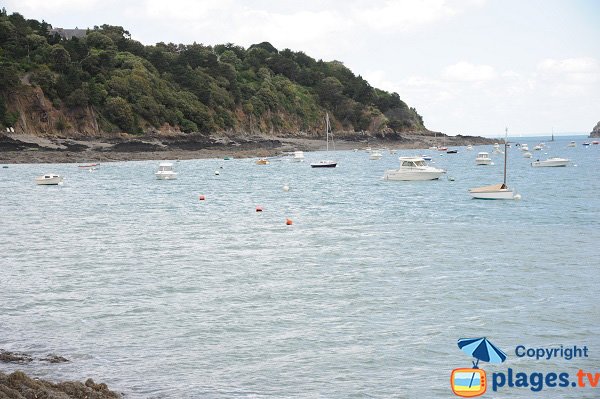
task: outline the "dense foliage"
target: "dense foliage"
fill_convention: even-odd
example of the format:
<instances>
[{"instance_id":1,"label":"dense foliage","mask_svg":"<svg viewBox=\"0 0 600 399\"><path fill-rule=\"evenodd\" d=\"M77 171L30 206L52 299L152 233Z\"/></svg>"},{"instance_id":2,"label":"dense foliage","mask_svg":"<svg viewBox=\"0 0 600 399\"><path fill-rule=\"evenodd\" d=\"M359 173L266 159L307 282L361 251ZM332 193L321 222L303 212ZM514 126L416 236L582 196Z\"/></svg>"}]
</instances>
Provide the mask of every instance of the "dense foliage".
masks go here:
<instances>
[{"instance_id":1,"label":"dense foliage","mask_svg":"<svg viewBox=\"0 0 600 399\"><path fill-rule=\"evenodd\" d=\"M49 35L50 25L44 21L28 20L16 12L9 16L4 8L0 14L0 125L12 126L18 118L18 113L9 111L9 101L25 84L39 86L57 109L84 107L92 107L102 130L140 133L150 128L160 129L166 125L179 128L185 132L240 131L271 131L284 132L322 129L322 117L326 109L332 114L340 128L348 131L379 130L388 127L395 131L423 129L423 121L416 111L405 104L398 95L373 88L361 76L356 76L340 62L318 61L303 53L286 49L279 51L267 42L245 48L231 44L208 46L195 43L190 45L158 43L149 47L131 39L129 32L118 26L103 25L88 31L84 38L66 40L57 35Z\"/></svg>"}]
</instances>

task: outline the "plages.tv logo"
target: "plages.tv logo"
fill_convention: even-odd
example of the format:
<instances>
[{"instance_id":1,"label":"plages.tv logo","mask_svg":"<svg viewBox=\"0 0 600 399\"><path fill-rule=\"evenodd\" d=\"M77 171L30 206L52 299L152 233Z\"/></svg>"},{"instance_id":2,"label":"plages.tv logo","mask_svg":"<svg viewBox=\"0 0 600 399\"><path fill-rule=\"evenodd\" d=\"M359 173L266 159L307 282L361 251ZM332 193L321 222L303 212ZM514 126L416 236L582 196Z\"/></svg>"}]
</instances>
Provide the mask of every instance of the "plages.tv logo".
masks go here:
<instances>
[{"instance_id":1,"label":"plages.tv logo","mask_svg":"<svg viewBox=\"0 0 600 399\"><path fill-rule=\"evenodd\" d=\"M464 352L476 359L472 364L472 368L457 368L452 371L450 382L453 393L458 396L463 397L474 397L479 396L485 393L487 388L487 380L485 371L478 367L479 361L494 363L501 363L505 361L507 357L505 353L490 342L485 336L481 338L462 338L458 340L458 347Z\"/></svg>"}]
</instances>

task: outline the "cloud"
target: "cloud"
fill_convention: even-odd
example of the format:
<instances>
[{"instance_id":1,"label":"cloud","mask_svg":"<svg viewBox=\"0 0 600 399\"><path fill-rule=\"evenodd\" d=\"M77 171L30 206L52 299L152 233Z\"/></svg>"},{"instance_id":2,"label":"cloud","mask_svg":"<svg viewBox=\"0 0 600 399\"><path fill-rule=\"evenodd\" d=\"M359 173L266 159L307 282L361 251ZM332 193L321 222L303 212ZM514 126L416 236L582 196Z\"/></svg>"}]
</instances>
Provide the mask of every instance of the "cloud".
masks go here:
<instances>
[{"instance_id":1,"label":"cloud","mask_svg":"<svg viewBox=\"0 0 600 399\"><path fill-rule=\"evenodd\" d=\"M539 63L537 69L541 78L545 80L554 81L558 83L573 85L581 85L592 84L600 82L600 62L592 57L582 57L580 58L571 58L559 60L553 59L545 59Z\"/></svg>"},{"instance_id":2,"label":"cloud","mask_svg":"<svg viewBox=\"0 0 600 399\"><path fill-rule=\"evenodd\" d=\"M64 10L78 11L85 10L90 10L102 3L98 0L87 0L83 1L79 0L55 0L51 1L45 0L7 0L5 6L9 12L17 12L25 14L25 18L31 18L29 14L34 12L39 13L40 11L50 13L65 12Z\"/></svg>"},{"instance_id":3,"label":"cloud","mask_svg":"<svg viewBox=\"0 0 600 399\"><path fill-rule=\"evenodd\" d=\"M488 65L477 65L462 61L461 62L448 66L443 71L443 77L447 80L465 82L481 82L496 79L497 74L494 68Z\"/></svg>"},{"instance_id":4,"label":"cloud","mask_svg":"<svg viewBox=\"0 0 600 399\"><path fill-rule=\"evenodd\" d=\"M373 4L367 8L356 8L353 12L353 17L360 26L366 26L374 30L388 29L399 30L403 31L412 30L420 26L427 25L435 22L444 18L456 15L459 12L445 0L424 0L420 1L406 0L397 0L395 1L386 1L382 4Z\"/></svg>"}]
</instances>

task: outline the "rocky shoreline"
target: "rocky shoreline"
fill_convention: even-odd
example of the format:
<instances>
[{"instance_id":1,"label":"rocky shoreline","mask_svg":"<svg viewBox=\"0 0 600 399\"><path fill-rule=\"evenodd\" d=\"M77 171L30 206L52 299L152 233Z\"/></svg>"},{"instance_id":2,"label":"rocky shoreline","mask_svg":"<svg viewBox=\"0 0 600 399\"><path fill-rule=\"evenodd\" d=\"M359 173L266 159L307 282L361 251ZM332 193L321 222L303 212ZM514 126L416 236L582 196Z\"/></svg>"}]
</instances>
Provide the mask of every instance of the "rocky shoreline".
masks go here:
<instances>
[{"instance_id":1,"label":"rocky shoreline","mask_svg":"<svg viewBox=\"0 0 600 399\"><path fill-rule=\"evenodd\" d=\"M309 138L261 136L251 136L230 138L225 136L178 135L166 136L132 136L123 134L108 138L78 138L43 137L21 134L1 134L0 139L0 163L8 164L31 163L77 163L143 160L173 160L219 158L228 157L236 158L269 157L281 155L297 150L312 151L325 150L326 141ZM466 136L448 136L427 132L425 133L395 135L391 137L378 137L336 136L335 147L339 150L363 149L367 147L397 149L425 149L437 145L443 145L448 147L492 144L498 140L480 137Z\"/></svg>"},{"instance_id":2,"label":"rocky shoreline","mask_svg":"<svg viewBox=\"0 0 600 399\"><path fill-rule=\"evenodd\" d=\"M107 399L122 398L121 394L109 390L106 384L101 383L97 384L90 378L84 383L71 381L56 383L28 376L23 372L18 370L6 375L0 370L0 399L30 399L34 398L57 399ZM11 352L0 349L0 362L4 363L23 364L38 361L52 363L58 363L69 362L66 358L54 354L50 354L43 358L36 358L26 353Z\"/></svg>"},{"instance_id":3,"label":"rocky shoreline","mask_svg":"<svg viewBox=\"0 0 600 399\"><path fill-rule=\"evenodd\" d=\"M66 382L54 383L44 380L30 377L20 371L16 371L10 374L5 374L0 371L0 399L30 399L34 398L55 399L110 399L121 398L121 395L108 389L107 385L103 383L96 384L90 377L85 383L79 382Z\"/></svg>"}]
</instances>

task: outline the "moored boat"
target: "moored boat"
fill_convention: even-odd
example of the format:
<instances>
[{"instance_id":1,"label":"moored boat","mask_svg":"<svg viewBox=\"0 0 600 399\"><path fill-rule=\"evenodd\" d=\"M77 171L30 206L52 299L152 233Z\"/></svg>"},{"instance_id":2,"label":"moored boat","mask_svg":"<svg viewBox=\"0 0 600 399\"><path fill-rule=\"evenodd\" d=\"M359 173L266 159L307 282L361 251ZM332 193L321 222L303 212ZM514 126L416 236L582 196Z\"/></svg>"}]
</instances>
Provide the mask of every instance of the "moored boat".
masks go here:
<instances>
[{"instance_id":1,"label":"moored boat","mask_svg":"<svg viewBox=\"0 0 600 399\"><path fill-rule=\"evenodd\" d=\"M475 163L478 165L491 165L492 161L490 157L488 152L479 152L476 158L475 159Z\"/></svg>"},{"instance_id":2,"label":"moored boat","mask_svg":"<svg viewBox=\"0 0 600 399\"><path fill-rule=\"evenodd\" d=\"M173 180L177 178L177 174L173 169L173 163L163 162L159 164L159 166L158 170L155 174L156 178L159 180Z\"/></svg>"},{"instance_id":3,"label":"moored boat","mask_svg":"<svg viewBox=\"0 0 600 399\"><path fill-rule=\"evenodd\" d=\"M440 179L438 178L445 173L445 170L436 168L428 165L422 157L399 157L400 165L400 169L390 170L386 170L384 174L384 180L416 181Z\"/></svg>"},{"instance_id":4,"label":"moored boat","mask_svg":"<svg viewBox=\"0 0 600 399\"><path fill-rule=\"evenodd\" d=\"M46 175L39 176L35 178L35 181L37 185L58 185L63 183L63 177L59 175L55 174L44 174Z\"/></svg>"},{"instance_id":5,"label":"moored boat","mask_svg":"<svg viewBox=\"0 0 600 399\"><path fill-rule=\"evenodd\" d=\"M534 167L566 167L570 160L565 158L553 157L552 157L545 160L540 160L538 159L530 164Z\"/></svg>"}]
</instances>

